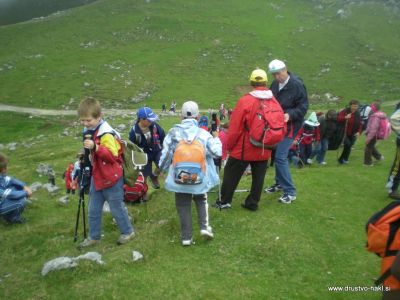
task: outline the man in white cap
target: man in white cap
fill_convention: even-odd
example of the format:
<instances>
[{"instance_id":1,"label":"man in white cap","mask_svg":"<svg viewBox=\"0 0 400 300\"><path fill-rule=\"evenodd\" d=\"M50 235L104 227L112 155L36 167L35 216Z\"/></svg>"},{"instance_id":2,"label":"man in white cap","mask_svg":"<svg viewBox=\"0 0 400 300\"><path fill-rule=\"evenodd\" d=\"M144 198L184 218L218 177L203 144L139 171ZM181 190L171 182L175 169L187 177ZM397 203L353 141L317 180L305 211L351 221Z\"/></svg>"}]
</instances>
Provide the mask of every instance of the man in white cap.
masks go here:
<instances>
[{"instance_id":1,"label":"man in white cap","mask_svg":"<svg viewBox=\"0 0 400 300\"><path fill-rule=\"evenodd\" d=\"M288 154L290 148L297 133L301 127L308 109L308 100L306 88L302 80L292 73L288 71L284 62L276 59L269 63L269 70L272 74L274 78L270 88L276 98L280 104L285 113L285 120L287 123L287 133L285 139L279 143L275 151L274 159L275 169L275 184L270 187L265 189L265 192L271 193L283 191L283 195L279 198L279 202L289 204L296 199L296 189L293 183L289 167Z\"/></svg>"}]
</instances>

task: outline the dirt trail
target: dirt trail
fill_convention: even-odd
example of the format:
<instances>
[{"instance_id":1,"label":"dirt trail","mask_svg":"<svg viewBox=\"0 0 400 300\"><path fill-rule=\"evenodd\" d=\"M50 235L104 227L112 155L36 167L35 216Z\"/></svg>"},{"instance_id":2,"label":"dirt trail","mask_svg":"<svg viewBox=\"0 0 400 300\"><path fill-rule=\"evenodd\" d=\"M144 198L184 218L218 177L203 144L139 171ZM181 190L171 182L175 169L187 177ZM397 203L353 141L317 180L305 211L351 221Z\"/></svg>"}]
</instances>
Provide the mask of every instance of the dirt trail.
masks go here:
<instances>
[{"instance_id":1,"label":"dirt trail","mask_svg":"<svg viewBox=\"0 0 400 300\"><path fill-rule=\"evenodd\" d=\"M37 116L68 116L77 114L76 110L62 110L46 109L42 109L27 107L23 107L1 104L0 105L0 111L5 111L30 114ZM111 115L116 116L121 115L132 114L137 111L130 109L103 109L103 112L107 115Z\"/></svg>"}]
</instances>

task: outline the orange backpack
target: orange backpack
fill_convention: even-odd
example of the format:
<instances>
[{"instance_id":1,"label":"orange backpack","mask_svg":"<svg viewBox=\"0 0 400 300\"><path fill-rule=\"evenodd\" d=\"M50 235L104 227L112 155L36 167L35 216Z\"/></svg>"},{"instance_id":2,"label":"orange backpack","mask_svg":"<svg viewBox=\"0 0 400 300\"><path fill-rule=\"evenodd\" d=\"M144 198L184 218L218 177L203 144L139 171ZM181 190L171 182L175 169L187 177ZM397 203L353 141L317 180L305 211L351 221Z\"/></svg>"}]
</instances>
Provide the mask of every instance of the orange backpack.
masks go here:
<instances>
[{"instance_id":1,"label":"orange backpack","mask_svg":"<svg viewBox=\"0 0 400 300\"><path fill-rule=\"evenodd\" d=\"M400 201L394 201L372 216L368 221L366 225L367 237L367 243L366 247L368 251L376 254L382 258L381 275L374 284L379 285L383 284L384 286L391 287L391 289L400 289L400 281L391 275L391 267L397 254L400 249Z\"/></svg>"},{"instance_id":2,"label":"orange backpack","mask_svg":"<svg viewBox=\"0 0 400 300\"><path fill-rule=\"evenodd\" d=\"M189 185L198 184L202 183L206 172L206 153L205 148L201 142L196 139L193 142L189 142L182 140L177 144L173 157L172 163L174 171L174 181L179 184L185 184Z\"/></svg>"}]
</instances>

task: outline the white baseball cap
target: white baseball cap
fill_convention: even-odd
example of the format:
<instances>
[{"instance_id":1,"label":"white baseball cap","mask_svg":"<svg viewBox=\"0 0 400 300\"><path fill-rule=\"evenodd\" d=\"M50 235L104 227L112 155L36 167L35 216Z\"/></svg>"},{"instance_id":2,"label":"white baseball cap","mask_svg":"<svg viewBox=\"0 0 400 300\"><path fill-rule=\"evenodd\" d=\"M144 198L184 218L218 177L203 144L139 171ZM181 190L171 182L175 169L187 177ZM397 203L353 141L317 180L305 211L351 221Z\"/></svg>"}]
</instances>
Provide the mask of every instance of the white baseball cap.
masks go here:
<instances>
[{"instance_id":1,"label":"white baseball cap","mask_svg":"<svg viewBox=\"0 0 400 300\"><path fill-rule=\"evenodd\" d=\"M285 68L286 68L286 66L284 62L280 60L276 59L270 62L268 68L269 68L269 72L274 73L276 73L280 71Z\"/></svg>"},{"instance_id":2,"label":"white baseball cap","mask_svg":"<svg viewBox=\"0 0 400 300\"><path fill-rule=\"evenodd\" d=\"M199 114L199 109L197 103L193 101L186 101L182 106L182 116L186 118L187 117L196 118Z\"/></svg>"}]
</instances>

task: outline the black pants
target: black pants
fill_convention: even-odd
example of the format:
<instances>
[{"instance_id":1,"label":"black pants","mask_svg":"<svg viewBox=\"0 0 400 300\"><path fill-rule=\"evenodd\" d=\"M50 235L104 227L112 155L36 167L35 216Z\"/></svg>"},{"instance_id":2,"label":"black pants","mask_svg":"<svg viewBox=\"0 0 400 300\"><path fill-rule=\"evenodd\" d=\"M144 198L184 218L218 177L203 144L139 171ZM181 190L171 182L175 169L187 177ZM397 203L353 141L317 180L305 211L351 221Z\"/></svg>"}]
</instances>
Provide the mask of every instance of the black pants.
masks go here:
<instances>
[{"instance_id":1,"label":"black pants","mask_svg":"<svg viewBox=\"0 0 400 300\"><path fill-rule=\"evenodd\" d=\"M364 160L364 164L370 165L371 163L372 165L372 158L373 156L376 160L380 160L382 157L382 156L377 149L376 146L377 139L375 138L374 138L366 145L365 149Z\"/></svg>"},{"instance_id":2,"label":"black pants","mask_svg":"<svg viewBox=\"0 0 400 300\"><path fill-rule=\"evenodd\" d=\"M344 140L343 151L339 159L339 161L343 162L344 161L348 161L351 151L352 147L358 138L355 136L346 136Z\"/></svg>"},{"instance_id":3,"label":"black pants","mask_svg":"<svg viewBox=\"0 0 400 300\"><path fill-rule=\"evenodd\" d=\"M260 198L262 191L264 180L268 165L268 160L264 161L244 161L229 157L226 164L224 172L223 182L221 188L221 203L231 203L235 190L239 183L243 173L250 163L252 174L252 182L251 186L250 193L247 197L244 203L247 207L257 209Z\"/></svg>"}]
</instances>

